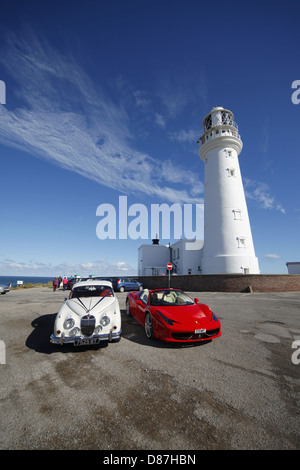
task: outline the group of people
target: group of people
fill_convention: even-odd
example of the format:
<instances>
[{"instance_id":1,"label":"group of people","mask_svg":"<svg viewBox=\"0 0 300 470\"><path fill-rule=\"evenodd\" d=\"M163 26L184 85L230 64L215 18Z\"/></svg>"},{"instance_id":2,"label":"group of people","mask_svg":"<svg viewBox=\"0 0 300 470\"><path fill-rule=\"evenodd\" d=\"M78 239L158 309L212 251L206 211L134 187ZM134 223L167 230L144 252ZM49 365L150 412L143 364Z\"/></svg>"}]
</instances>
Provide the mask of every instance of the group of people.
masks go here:
<instances>
[{"instance_id":1,"label":"group of people","mask_svg":"<svg viewBox=\"0 0 300 470\"><path fill-rule=\"evenodd\" d=\"M57 277L54 278L53 283L53 292L55 292L57 288L58 288L62 285L61 284L63 285L63 290L65 291L67 287L67 283L68 281L65 275L62 279L62 276Z\"/></svg>"}]
</instances>

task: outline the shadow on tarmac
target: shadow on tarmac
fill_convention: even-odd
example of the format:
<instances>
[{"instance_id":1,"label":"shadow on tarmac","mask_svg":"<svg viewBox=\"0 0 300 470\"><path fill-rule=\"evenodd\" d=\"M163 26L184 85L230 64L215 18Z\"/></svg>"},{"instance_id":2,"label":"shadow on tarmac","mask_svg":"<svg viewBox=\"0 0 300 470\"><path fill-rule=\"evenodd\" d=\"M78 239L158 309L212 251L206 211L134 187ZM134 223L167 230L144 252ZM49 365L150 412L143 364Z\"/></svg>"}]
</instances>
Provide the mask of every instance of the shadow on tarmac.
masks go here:
<instances>
[{"instance_id":1,"label":"shadow on tarmac","mask_svg":"<svg viewBox=\"0 0 300 470\"><path fill-rule=\"evenodd\" d=\"M77 347L72 344L57 345L57 344L50 343L50 337L53 333L53 329L55 320L57 313L53 313L40 316L33 320L31 324L33 328L25 343L28 348L40 353L46 354L59 353L57 352L69 353L80 352L84 350L97 350L102 349L107 346L107 342L102 342L98 345L93 345L81 347L79 346Z\"/></svg>"},{"instance_id":2,"label":"shadow on tarmac","mask_svg":"<svg viewBox=\"0 0 300 470\"><path fill-rule=\"evenodd\" d=\"M53 332L54 323L57 313L53 313L40 316L33 320L31 324L33 328L25 343L28 348L34 350L39 353L47 354L58 353L58 352L69 353L80 352L84 350L98 350L107 347L108 343L107 341L102 342L98 345L82 346L77 347L72 344L57 345L57 344L50 343L50 337ZM191 343L169 343L154 339L148 339L145 335L143 327L132 318L126 315L126 310L121 310L122 320L122 337L128 340L141 345L163 349L172 349L198 347L203 346L211 342L211 340Z\"/></svg>"}]
</instances>

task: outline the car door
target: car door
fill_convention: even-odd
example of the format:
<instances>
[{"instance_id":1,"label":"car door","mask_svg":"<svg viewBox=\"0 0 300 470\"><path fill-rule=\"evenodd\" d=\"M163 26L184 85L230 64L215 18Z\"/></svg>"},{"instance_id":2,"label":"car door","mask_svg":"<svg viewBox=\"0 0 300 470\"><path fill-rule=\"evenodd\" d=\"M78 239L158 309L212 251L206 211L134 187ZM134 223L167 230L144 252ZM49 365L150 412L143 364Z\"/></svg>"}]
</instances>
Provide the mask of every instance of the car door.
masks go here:
<instances>
[{"instance_id":1,"label":"car door","mask_svg":"<svg viewBox=\"0 0 300 470\"><path fill-rule=\"evenodd\" d=\"M129 290L138 290L137 285L137 283L135 279L131 278L129 280L129 286L130 286Z\"/></svg>"},{"instance_id":2,"label":"car door","mask_svg":"<svg viewBox=\"0 0 300 470\"><path fill-rule=\"evenodd\" d=\"M129 279L127 278L121 278L120 281L120 286L123 286L125 291L128 290L129 290L128 287L128 283Z\"/></svg>"},{"instance_id":3,"label":"car door","mask_svg":"<svg viewBox=\"0 0 300 470\"><path fill-rule=\"evenodd\" d=\"M136 307L134 311L134 316L137 321L143 325L144 325L145 313L147 309L147 307L149 296L149 292L143 291L141 291L139 296L136 302Z\"/></svg>"}]
</instances>

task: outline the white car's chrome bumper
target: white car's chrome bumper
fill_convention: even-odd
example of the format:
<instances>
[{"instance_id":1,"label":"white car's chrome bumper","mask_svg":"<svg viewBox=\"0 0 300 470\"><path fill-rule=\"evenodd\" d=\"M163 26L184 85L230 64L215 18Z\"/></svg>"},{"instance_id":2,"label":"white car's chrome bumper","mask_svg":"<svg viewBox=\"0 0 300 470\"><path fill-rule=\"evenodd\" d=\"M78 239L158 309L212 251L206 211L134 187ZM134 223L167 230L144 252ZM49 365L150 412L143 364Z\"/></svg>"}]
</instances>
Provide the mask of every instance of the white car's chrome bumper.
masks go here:
<instances>
[{"instance_id":1,"label":"white car's chrome bumper","mask_svg":"<svg viewBox=\"0 0 300 470\"><path fill-rule=\"evenodd\" d=\"M55 336L53 333L50 338L50 342L55 344L59 344L61 345L70 343L86 345L91 344L96 344L102 341L109 341L116 340L121 338L122 330L118 332L113 332L111 329L108 333L97 335L93 335L90 337L85 337L80 335L76 336L65 336L62 332L61 336Z\"/></svg>"}]
</instances>

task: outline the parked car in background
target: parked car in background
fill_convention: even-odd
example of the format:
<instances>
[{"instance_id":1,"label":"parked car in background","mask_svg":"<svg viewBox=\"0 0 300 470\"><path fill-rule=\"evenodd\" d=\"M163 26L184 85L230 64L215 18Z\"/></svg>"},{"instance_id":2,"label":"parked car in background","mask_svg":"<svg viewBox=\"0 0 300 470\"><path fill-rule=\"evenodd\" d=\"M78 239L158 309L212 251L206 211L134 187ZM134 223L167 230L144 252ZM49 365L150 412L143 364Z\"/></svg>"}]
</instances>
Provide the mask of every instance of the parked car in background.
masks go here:
<instances>
[{"instance_id":1,"label":"parked car in background","mask_svg":"<svg viewBox=\"0 0 300 470\"><path fill-rule=\"evenodd\" d=\"M66 343L72 343L76 346L81 346L94 344L98 344L102 341L118 341L121 337L121 315L118 300L114 293L111 282L91 279L77 282L72 289L68 299L62 306L56 316L54 327L54 331L50 338L51 343L62 345Z\"/></svg>"},{"instance_id":2,"label":"parked car in background","mask_svg":"<svg viewBox=\"0 0 300 470\"><path fill-rule=\"evenodd\" d=\"M75 283L79 282L86 279L86 277L81 277L75 276L77 277L72 277L69 279L68 280L67 285L67 289L72 290L73 287Z\"/></svg>"},{"instance_id":3,"label":"parked car in background","mask_svg":"<svg viewBox=\"0 0 300 470\"><path fill-rule=\"evenodd\" d=\"M137 281L136 279L128 277L121 277L114 280L113 284L114 290L121 292L128 291L134 291L143 290L143 284Z\"/></svg>"},{"instance_id":4,"label":"parked car in background","mask_svg":"<svg viewBox=\"0 0 300 470\"><path fill-rule=\"evenodd\" d=\"M10 285L0 285L0 294L4 294L10 291Z\"/></svg>"},{"instance_id":5,"label":"parked car in background","mask_svg":"<svg viewBox=\"0 0 300 470\"><path fill-rule=\"evenodd\" d=\"M88 280L105 280L109 281L113 283L113 278L104 277L92 276L94 277L80 276L72 276L68 281L67 287L70 291L72 289L75 284L75 283Z\"/></svg>"}]
</instances>

